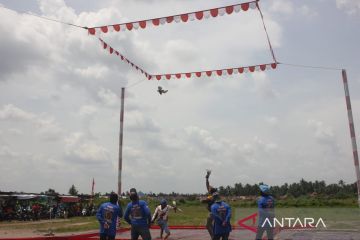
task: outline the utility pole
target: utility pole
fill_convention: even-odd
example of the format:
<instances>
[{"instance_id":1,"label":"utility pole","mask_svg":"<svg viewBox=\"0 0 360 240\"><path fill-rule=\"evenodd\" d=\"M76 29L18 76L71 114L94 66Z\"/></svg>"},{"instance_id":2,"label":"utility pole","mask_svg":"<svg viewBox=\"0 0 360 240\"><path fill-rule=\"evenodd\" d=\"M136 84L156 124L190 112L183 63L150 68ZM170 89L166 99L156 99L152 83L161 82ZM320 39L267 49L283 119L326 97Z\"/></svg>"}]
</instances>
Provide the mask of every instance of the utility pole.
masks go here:
<instances>
[{"instance_id":1,"label":"utility pole","mask_svg":"<svg viewBox=\"0 0 360 240\"><path fill-rule=\"evenodd\" d=\"M344 87L346 103L350 132L352 147L355 170L355 171L357 179L356 184L357 182L358 200L358 204L360 208L360 177L359 160L357 148L356 137L353 118L349 89L348 84L346 70L342 68L342 75Z\"/></svg>"},{"instance_id":2,"label":"utility pole","mask_svg":"<svg viewBox=\"0 0 360 240\"><path fill-rule=\"evenodd\" d=\"M120 119L120 125L119 144L119 155L118 174L118 195L121 196L122 190L122 161L123 143L123 131L124 113L124 102L125 88L121 88L121 100Z\"/></svg>"}]
</instances>

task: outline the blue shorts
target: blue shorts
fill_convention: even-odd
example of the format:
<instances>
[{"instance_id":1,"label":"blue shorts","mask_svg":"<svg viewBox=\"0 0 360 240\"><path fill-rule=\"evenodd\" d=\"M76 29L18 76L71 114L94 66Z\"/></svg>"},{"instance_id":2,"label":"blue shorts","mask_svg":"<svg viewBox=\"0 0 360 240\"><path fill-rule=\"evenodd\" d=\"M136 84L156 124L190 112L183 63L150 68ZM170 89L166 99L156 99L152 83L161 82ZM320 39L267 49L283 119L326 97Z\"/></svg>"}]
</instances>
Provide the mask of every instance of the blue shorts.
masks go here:
<instances>
[{"instance_id":1,"label":"blue shorts","mask_svg":"<svg viewBox=\"0 0 360 240\"><path fill-rule=\"evenodd\" d=\"M166 220L159 219L157 222L157 223L164 232L168 234L170 233L168 226L168 224Z\"/></svg>"}]
</instances>

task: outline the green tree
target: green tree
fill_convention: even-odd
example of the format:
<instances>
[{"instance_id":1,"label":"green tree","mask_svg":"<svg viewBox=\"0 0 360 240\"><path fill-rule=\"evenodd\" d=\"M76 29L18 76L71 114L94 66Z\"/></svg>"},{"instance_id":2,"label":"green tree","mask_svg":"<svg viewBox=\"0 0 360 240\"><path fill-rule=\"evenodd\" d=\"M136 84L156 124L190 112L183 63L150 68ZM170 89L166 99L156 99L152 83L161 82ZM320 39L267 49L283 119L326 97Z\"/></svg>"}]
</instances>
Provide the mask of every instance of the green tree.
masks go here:
<instances>
[{"instance_id":1,"label":"green tree","mask_svg":"<svg viewBox=\"0 0 360 240\"><path fill-rule=\"evenodd\" d=\"M70 195L78 195L78 191L74 185L74 183L70 188L68 192Z\"/></svg>"},{"instance_id":2,"label":"green tree","mask_svg":"<svg viewBox=\"0 0 360 240\"><path fill-rule=\"evenodd\" d=\"M49 188L46 192L45 190L45 194L48 195L58 195L58 193L53 189Z\"/></svg>"}]
</instances>

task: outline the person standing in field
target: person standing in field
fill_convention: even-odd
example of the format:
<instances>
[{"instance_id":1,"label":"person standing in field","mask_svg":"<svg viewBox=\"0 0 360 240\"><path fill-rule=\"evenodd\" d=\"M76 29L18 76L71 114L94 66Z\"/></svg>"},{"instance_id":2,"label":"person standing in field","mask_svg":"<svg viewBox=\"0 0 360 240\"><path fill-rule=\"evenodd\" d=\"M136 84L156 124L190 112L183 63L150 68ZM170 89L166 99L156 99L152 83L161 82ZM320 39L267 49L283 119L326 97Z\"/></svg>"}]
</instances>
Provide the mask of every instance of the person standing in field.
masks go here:
<instances>
[{"instance_id":1,"label":"person standing in field","mask_svg":"<svg viewBox=\"0 0 360 240\"><path fill-rule=\"evenodd\" d=\"M273 228L269 223L273 223L273 220L275 216L274 212L275 202L274 198L269 194L270 190L269 186L264 184L263 184L259 186L260 190L261 197L257 200L258 208L258 216L259 216L257 232L255 240L261 240L264 232L266 231L268 240L272 240L274 236L273 232Z\"/></svg>"},{"instance_id":2,"label":"person standing in field","mask_svg":"<svg viewBox=\"0 0 360 240\"><path fill-rule=\"evenodd\" d=\"M231 217L231 209L229 205L224 201L222 201L218 193L214 193L216 194L213 194L213 198L214 202L211 207L211 214L214 222L213 223L213 240L227 240L229 239L229 235L232 229L230 221Z\"/></svg>"},{"instance_id":3,"label":"person standing in field","mask_svg":"<svg viewBox=\"0 0 360 240\"><path fill-rule=\"evenodd\" d=\"M127 206L124 216L125 221L131 225L131 240L137 240L140 235L143 240L151 240L150 228L151 224L151 215L149 207L145 201L139 199L136 189L132 188L130 191L130 198L131 202Z\"/></svg>"},{"instance_id":4,"label":"person standing in field","mask_svg":"<svg viewBox=\"0 0 360 240\"><path fill-rule=\"evenodd\" d=\"M168 227L168 217L169 211L173 209L176 213L176 206L173 207L173 206L167 204L167 202L164 198L160 203L155 210L155 211L152 218L152 224L158 218L157 223L160 227L160 238L163 239L163 233L165 232L166 234L164 238L164 240L168 239L168 238L170 235L170 231Z\"/></svg>"},{"instance_id":5,"label":"person standing in field","mask_svg":"<svg viewBox=\"0 0 360 240\"><path fill-rule=\"evenodd\" d=\"M210 185L209 181L210 173L211 175L211 170L207 170L206 179L207 198L203 200L202 201L202 202L207 204L207 209L209 212L208 216L206 220L206 228L208 231L211 238L212 240L213 238L213 218L211 212L211 207L215 201L214 202L213 195L213 194L217 193L217 189Z\"/></svg>"},{"instance_id":6,"label":"person standing in field","mask_svg":"<svg viewBox=\"0 0 360 240\"><path fill-rule=\"evenodd\" d=\"M122 218L122 210L120 206L118 204L118 196L116 193L112 192L110 195L110 202L103 203L99 208L96 214L96 218L97 218L100 224L100 240L114 240L116 235L116 230L118 218Z\"/></svg>"}]
</instances>

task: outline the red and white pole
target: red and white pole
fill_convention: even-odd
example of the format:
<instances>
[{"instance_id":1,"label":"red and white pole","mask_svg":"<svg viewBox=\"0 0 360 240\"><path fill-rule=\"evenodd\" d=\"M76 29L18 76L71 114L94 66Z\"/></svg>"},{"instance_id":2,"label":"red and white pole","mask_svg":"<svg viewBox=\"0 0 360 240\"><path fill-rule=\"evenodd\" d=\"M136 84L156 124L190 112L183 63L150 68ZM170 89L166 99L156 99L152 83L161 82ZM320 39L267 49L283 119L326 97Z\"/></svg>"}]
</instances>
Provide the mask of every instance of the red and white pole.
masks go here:
<instances>
[{"instance_id":1,"label":"red and white pole","mask_svg":"<svg viewBox=\"0 0 360 240\"><path fill-rule=\"evenodd\" d=\"M118 195L120 196L122 192L122 160L123 142L123 131L124 113L124 102L125 88L122 88L121 91L121 100L120 119L120 125L119 144L119 157L118 176Z\"/></svg>"},{"instance_id":2,"label":"red and white pole","mask_svg":"<svg viewBox=\"0 0 360 240\"><path fill-rule=\"evenodd\" d=\"M356 137L354 125L352 110L348 84L347 77L345 69L342 70L342 75L344 87L347 110L350 132L352 147L354 162L355 169L357 180L358 200L358 204L360 208L360 177L359 160L357 148Z\"/></svg>"}]
</instances>

